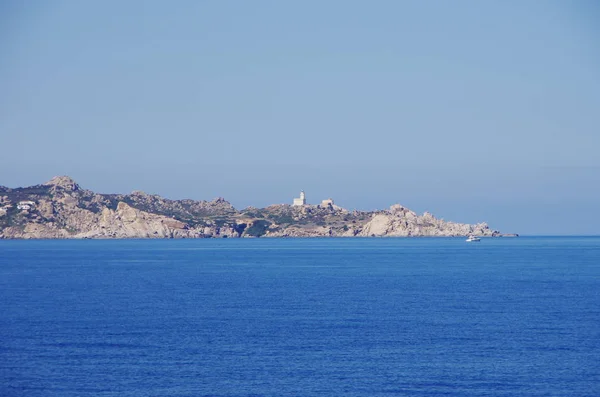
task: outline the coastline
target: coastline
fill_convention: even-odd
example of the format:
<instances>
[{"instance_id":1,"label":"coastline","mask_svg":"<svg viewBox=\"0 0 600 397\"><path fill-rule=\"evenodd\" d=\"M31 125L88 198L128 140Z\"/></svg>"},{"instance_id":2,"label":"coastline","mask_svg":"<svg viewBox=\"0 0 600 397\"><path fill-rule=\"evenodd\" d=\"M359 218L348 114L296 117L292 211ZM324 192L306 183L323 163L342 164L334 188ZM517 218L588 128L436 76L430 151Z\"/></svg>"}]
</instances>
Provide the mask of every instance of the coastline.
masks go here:
<instances>
[{"instance_id":1,"label":"coastline","mask_svg":"<svg viewBox=\"0 0 600 397\"><path fill-rule=\"evenodd\" d=\"M443 220L428 212L419 214L399 204L395 204L386 209L370 211L348 210L334 204L332 199L323 200L320 204L307 204L304 191L293 205L277 204L262 208L249 207L238 210L222 197L209 201L183 200L172 200L138 191L127 194L102 194L81 188L71 177L60 176L40 185L13 189L0 186L0 239L190 239L213 238L332 238L397 237L401 238L424 237L518 237L516 233L502 233L489 227L486 223L468 224Z\"/></svg>"}]
</instances>

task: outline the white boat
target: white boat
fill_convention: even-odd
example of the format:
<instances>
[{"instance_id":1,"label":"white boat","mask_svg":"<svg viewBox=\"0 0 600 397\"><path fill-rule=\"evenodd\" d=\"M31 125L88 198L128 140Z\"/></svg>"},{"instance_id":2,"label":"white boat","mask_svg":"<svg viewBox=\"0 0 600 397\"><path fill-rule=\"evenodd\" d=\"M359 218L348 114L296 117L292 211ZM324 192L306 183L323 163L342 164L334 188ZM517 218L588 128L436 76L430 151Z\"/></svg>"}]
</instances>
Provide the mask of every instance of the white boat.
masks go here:
<instances>
[{"instance_id":1,"label":"white boat","mask_svg":"<svg viewBox=\"0 0 600 397\"><path fill-rule=\"evenodd\" d=\"M473 235L469 235L467 239L466 238L466 242L479 242L480 240L481 239Z\"/></svg>"}]
</instances>

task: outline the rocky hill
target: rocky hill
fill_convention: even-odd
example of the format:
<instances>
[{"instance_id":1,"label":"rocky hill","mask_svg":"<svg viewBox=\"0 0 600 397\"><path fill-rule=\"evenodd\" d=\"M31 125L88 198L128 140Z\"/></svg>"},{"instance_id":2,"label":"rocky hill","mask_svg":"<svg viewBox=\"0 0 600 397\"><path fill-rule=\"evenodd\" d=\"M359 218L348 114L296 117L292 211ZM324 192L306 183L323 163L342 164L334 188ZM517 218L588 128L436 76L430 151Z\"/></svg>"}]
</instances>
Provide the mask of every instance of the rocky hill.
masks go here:
<instances>
[{"instance_id":1,"label":"rocky hill","mask_svg":"<svg viewBox=\"0 0 600 397\"><path fill-rule=\"evenodd\" d=\"M125 195L117 194L99 194L82 188L71 178L62 175L40 185L13 189L0 186L0 238L198 238L221 237L314 237L341 236L347 237L398 236L465 236L471 234L482 236L502 236L499 232L492 230L484 223L472 225L443 221L428 213L420 215L397 204L386 210L372 212L350 211L334 205L321 206L311 205L300 206L274 205L262 209L251 207L239 211L221 197L211 201L171 200L137 191Z\"/></svg>"}]
</instances>

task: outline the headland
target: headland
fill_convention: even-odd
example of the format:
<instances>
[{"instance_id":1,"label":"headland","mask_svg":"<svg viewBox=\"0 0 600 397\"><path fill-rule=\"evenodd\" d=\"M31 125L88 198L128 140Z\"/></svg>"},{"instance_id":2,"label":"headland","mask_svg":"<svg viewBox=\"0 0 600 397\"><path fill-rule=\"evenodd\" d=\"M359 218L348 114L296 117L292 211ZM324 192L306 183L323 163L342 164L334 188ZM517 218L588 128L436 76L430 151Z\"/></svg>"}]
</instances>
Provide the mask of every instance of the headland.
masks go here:
<instances>
[{"instance_id":1,"label":"headland","mask_svg":"<svg viewBox=\"0 0 600 397\"><path fill-rule=\"evenodd\" d=\"M40 185L17 188L0 187L0 239L29 239L182 238L294 237L441 237L474 235L482 237L517 236L513 234L504 234L490 228L486 223L470 224L452 222L437 218L427 212L420 215L399 204L394 204L388 209L372 211L351 211L335 205L333 198L323 200L317 205L308 204L304 192L290 204L279 204L261 208L250 207L238 210L222 197L211 201L181 200L172 200L138 191L127 194L101 194L81 188L71 177L60 176Z\"/></svg>"}]
</instances>

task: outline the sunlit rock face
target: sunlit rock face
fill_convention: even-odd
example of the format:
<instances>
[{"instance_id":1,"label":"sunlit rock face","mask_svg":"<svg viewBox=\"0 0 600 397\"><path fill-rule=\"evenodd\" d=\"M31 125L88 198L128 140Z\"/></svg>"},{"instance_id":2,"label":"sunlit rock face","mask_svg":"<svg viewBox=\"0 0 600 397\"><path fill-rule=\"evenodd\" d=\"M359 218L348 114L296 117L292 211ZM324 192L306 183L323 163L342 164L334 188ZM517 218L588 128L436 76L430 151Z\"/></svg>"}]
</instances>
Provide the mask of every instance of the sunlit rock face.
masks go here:
<instances>
[{"instance_id":1,"label":"sunlit rock face","mask_svg":"<svg viewBox=\"0 0 600 397\"><path fill-rule=\"evenodd\" d=\"M368 211L349 211L325 200L321 205L304 204L300 206L278 204L263 208L250 207L239 211L223 198L219 197L211 201L183 200L170 200L157 195L134 191L130 194L99 194L82 188L69 176L58 176L43 184L24 188L14 188L0 187L0 238L191 238L288 237L385 237L431 236L496 236L500 234L483 223L473 225L444 221L427 212L420 216L400 204L394 204L388 210Z\"/></svg>"}]
</instances>

